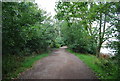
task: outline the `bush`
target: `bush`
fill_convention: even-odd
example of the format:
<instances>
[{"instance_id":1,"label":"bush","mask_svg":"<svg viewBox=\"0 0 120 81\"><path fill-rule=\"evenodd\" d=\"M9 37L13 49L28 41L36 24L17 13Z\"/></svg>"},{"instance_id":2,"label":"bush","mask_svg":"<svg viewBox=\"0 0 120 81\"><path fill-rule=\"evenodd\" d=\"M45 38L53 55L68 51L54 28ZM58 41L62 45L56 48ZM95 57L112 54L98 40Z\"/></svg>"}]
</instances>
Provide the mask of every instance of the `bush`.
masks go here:
<instances>
[{"instance_id":1,"label":"bush","mask_svg":"<svg viewBox=\"0 0 120 81\"><path fill-rule=\"evenodd\" d=\"M76 52L87 53L95 54L96 50L95 52L96 48L96 45L94 37L90 36L88 32L85 28L84 26L83 26L79 23L73 23L69 28L67 25L65 29L65 25L63 29L62 27L63 34L62 32L63 36L62 34L63 37L69 48Z\"/></svg>"},{"instance_id":2,"label":"bush","mask_svg":"<svg viewBox=\"0 0 120 81\"><path fill-rule=\"evenodd\" d=\"M17 68L18 69L20 67L21 67L23 60L24 62L24 57L13 55L7 54L9 55L4 55L3 58L2 64L3 62L2 68L2 72L3 76L2 74L3 78L5 78L9 77L11 73L15 72Z\"/></svg>"},{"instance_id":3,"label":"bush","mask_svg":"<svg viewBox=\"0 0 120 81\"><path fill-rule=\"evenodd\" d=\"M7 2L3 2L2 5L2 10L3 8L2 15L3 24L2 22L3 27L2 30L3 39L2 37L3 43L3 47L2 51L3 55L3 76L6 77L12 72L14 72L17 68L21 66L21 63L26 55L29 55L34 53L32 52L39 54L37 53L41 54L41 52L46 51L47 51L47 49L51 43L52 39L53 41L55 36L54 31L54 30L52 25L50 19L43 10L38 8L38 7L35 3L29 2L10 2L12 3ZM7 74L8 74L8 75L4 75Z\"/></svg>"},{"instance_id":4,"label":"bush","mask_svg":"<svg viewBox=\"0 0 120 81\"><path fill-rule=\"evenodd\" d=\"M116 76L118 69L118 67L114 60L108 59L109 60L103 59L99 59L95 61L95 65L96 64L100 67L105 71L105 76L111 76L109 77L113 76L114 78L118 77Z\"/></svg>"},{"instance_id":5,"label":"bush","mask_svg":"<svg viewBox=\"0 0 120 81\"><path fill-rule=\"evenodd\" d=\"M22 54L21 52L26 52L31 53L35 51L42 51L46 50L49 45L50 45L51 41L52 39L53 41L54 33L53 27L50 23L52 22L48 18L46 14L43 10L39 9L38 8L36 4L29 2L24 3L24 2L9 3L5 2L7 3L3 3L2 7L3 9L2 17L3 23L3 32L2 30L3 36L3 54ZM44 23L42 22L45 21ZM24 54L26 53L22 53ZM24 10L26 11L23 11Z\"/></svg>"}]
</instances>

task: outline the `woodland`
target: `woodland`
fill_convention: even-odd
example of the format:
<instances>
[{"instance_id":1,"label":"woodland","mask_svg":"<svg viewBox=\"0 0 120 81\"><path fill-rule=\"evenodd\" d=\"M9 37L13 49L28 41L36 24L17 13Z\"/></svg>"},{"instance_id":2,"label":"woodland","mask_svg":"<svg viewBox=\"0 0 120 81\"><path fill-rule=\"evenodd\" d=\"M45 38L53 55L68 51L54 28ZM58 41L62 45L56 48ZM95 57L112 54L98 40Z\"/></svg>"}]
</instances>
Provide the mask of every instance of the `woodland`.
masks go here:
<instances>
[{"instance_id":1,"label":"woodland","mask_svg":"<svg viewBox=\"0 0 120 81\"><path fill-rule=\"evenodd\" d=\"M46 56L48 56L51 49L55 49L63 46L67 46L69 52L77 53L78 55L80 54L91 55L98 59L95 63L97 66L102 68L104 72L105 72L103 77L103 75L97 75L101 78L99 79L104 79L108 76L110 76L106 79L116 79L120 78L120 69L119 65L120 59L120 34L119 36L120 30L120 19L118 15L120 15L120 2L62 2L60 1L56 3L55 7L56 15L52 18L50 14L47 14L47 12L40 8L39 9L37 4L33 2L2 2L2 56L3 60L2 65L3 70L2 75L3 79L11 79L17 77L19 73L23 71L27 68L31 67L32 63L37 60ZM103 46L101 45L106 41L110 42L104 47L106 48L110 48L116 50L114 51L115 55L111 57L106 59L107 58L100 58L100 51ZM115 37L116 41L110 41L110 39ZM89 58L84 58L87 59Z\"/></svg>"}]
</instances>

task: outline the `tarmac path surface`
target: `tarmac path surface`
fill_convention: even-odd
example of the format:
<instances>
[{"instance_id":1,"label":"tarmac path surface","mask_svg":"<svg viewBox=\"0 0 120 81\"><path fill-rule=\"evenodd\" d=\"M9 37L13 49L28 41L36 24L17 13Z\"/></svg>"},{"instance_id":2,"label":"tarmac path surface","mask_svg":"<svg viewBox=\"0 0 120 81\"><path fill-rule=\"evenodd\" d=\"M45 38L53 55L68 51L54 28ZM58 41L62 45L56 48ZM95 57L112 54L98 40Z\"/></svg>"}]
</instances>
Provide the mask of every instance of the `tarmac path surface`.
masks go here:
<instances>
[{"instance_id":1,"label":"tarmac path surface","mask_svg":"<svg viewBox=\"0 0 120 81\"><path fill-rule=\"evenodd\" d=\"M49 56L39 60L34 64L32 68L22 73L21 74L19 77L19 79L97 79L97 78L91 69L87 66L78 58L74 55L70 53L65 50L66 47L63 47L59 48L55 50L53 50L53 51Z\"/></svg>"}]
</instances>

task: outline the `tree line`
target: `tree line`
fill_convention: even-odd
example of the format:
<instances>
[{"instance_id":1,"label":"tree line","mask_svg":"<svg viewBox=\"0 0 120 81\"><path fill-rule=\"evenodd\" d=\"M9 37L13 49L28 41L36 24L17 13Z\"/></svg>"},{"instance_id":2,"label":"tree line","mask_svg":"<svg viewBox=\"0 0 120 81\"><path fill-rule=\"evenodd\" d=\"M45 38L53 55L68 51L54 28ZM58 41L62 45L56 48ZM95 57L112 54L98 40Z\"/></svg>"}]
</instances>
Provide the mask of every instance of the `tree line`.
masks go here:
<instances>
[{"instance_id":1,"label":"tree line","mask_svg":"<svg viewBox=\"0 0 120 81\"><path fill-rule=\"evenodd\" d=\"M2 63L3 63L2 69L3 67L3 71L2 73L3 79L9 78L11 77L10 73L14 73L19 67L22 67L22 62L24 62L26 56L30 56L38 54L42 54L42 53L47 51L50 47L55 47L54 40L56 37L56 36L51 18L51 16L46 13L47 12L39 8L38 7L36 3L28 2L2 2L2 44L2 55L3 59Z\"/></svg>"},{"instance_id":2,"label":"tree line","mask_svg":"<svg viewBox=\"0 0 120 81\"><path fill-rule=\"evenodd\" d=\"M3 8L2 14L3 14L2 18L3 24L3 54L24 54L25 52L28 53L42 51L46 50L49 45L51 44L55 34L54 33L54 29L52 24L51 23L50 16L47 15L46 12L41 9L38 8L37 4L28 2L23 2L19 3L15 2L7 3L9 2L4 2L2 5L2 10Z\"/></svg>"},{"instance_id":3,"label":"tree line","mask_svg":"<svg viewBox=\"0 0 120 81\"><path fill-rule=\"evenodd\" d=\"M117 75L115 77L119 78L120 66L119 62L120 62L120 22L119 13L120 15L120 2L63 2L59 1L56 5L56 9L57 14L55 17L57 20L57 22L62 22L58 26L61 32L61 36L60 37L64 42L65 46L66 45L72 50L76 52L85 53L96 55L98 58L100 62L96 62L99 67L103 68L108 74L107 76ZM100 51L103 46L103 43L107 42L109 43L107 44L106 44L105 48L110 48L115 50L114 53L115 55L109 59L105 60L100 58ZM115 39L115 42L114 40L112 41L109 39ZM111 73L112 71L116 72L112 74Z\"/></svg>"},{"instance_id":4,"label":"tree line","mask_svg":"<svg viewBox=\"0 0 120 81\"><path fill-rule=\"evenodd\" d=\"M55 15L54 20L52 20L50 15L49 15L43 10L39 8L38 7L36 3L28 2L2 2L2 41L3 45L2 43L3 64L4 62L3 69L3 77L7 77L7 73L14 71L17 67L18 69L19 65L16 60L20 60L22 62L21 58L34 54L42 54L40 53L45 52L50 48L57 48L66 45L71 49L76 52L86 53L93 54L99 57L100 50L104 42L111 38L115 38L119 41L111 41L109 45L106 47L112 48L116 50L117 63L119 63L120 59L119 50L120 45L119 39L120 41L119 32L120 32L119 23L120 19L118 18L118 14L120 14L119 7L120 9L119 2L67 2L58 2L55 9L57 14ZM9 69L5 69L8 68L9 66Z\"/></svg>"},{"instance_id":5,"label":"tree line","mask_svg":"<svg viewBox=\"0 0 120 81\"><path fill-rule=\"evenodd\" d=\"M60 23L61 20L62 25L60 26L62 33L61 37L63 38L68 46L75 51L79 51L84 53L85 52L89 53L96 54L97 58L99 56L100 50L102 46L102 44L106 41L111 38L116 38L119 34L117 29L118 25L117 25L119 20L118 16L118 12L119 2L84 2L58 2L56 5L56 10L57 14L56 17Z\"/></svg>"}]
</instances>

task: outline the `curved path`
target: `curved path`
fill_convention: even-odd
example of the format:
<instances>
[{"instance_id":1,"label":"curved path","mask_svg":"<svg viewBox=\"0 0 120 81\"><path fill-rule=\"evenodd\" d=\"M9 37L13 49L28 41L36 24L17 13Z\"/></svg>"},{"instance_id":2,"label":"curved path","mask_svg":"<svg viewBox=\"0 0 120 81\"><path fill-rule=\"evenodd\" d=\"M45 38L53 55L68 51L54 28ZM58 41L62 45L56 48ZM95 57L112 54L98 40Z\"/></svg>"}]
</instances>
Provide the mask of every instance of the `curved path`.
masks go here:
<instances>
[{"instance_id":1,"label":"curved path","mask_svg":"<svg viewBox=\"0 0 120 81\"><path fill-rule=\"evenodd\" d=\"M53 51L51 55L40 60L35 63L32 68L22 73L19 77L21 79L97 79L97 78L93 72L92 71L92 70L87 67L82 61L78 59L75 55L71 54L65 50L65 48L64 47Z\"/></svg>"}]
</instances>

